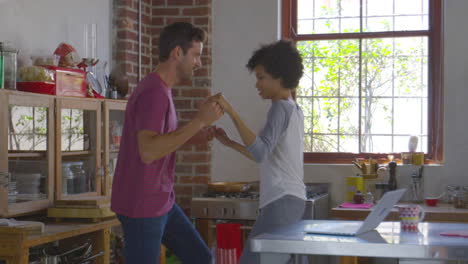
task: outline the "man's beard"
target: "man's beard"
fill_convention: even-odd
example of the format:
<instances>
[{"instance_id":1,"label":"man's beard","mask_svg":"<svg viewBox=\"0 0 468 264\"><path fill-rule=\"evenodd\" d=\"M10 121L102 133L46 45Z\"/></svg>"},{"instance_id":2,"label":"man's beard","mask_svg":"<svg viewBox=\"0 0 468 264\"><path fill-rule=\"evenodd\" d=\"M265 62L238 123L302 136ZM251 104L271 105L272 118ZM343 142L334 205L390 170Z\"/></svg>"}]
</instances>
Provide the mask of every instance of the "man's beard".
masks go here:
<instances>
[{"instance_id":1,"label":"man's beard","mask_svg":"<svg viewBox=\"0 0 468 264\"><path fill-rule=\"evenodd\" d=\"M192 80L193 74L193 73L192 69L186 69L181 65L182 66L178 66L178 74L179 82L182 83L188 82Z\"/></svg>"}]
</instances>

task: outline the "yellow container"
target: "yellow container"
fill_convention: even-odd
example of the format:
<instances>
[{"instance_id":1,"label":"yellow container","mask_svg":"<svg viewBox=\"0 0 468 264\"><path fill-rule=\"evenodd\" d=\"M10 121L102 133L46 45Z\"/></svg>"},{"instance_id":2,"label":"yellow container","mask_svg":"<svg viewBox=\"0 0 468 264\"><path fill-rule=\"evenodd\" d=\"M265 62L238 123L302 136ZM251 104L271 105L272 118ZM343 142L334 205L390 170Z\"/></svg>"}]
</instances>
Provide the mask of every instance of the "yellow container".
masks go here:
<instances>
[{"instance_id":1,"label":"yellow container","mask_svg":"<svg viewBox=\"0 0 468 264\"><path fill-rule=\"evenodd\" d=\"M414 152L412 155L412 163L413 165L417 165L419 166L424 165L424 152Z\"/></svg>"},{"instance_id":2,"label":"yellow container","mask_svg":"<svg viewBox=\"0 0 468 264\"><path fill-rule=\"evenodd\" d=\"M359 176L348 176L346 179L346 201L351 202L353 202L353 198L355 194L358 190L362 193L364 193L364 182L363 177Z\"/></svg>"}]
</instances>

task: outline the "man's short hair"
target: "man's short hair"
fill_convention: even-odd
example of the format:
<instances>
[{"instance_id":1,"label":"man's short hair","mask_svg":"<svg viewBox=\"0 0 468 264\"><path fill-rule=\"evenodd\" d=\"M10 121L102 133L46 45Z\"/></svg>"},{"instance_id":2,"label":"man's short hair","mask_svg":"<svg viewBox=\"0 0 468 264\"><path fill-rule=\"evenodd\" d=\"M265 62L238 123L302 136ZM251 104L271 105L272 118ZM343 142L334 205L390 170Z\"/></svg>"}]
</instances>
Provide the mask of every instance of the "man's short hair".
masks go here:
<instances>
[{"instance_id":1,"label":"man's short hair","mask_svg":"<svg viewBox=\"0 0 468 264\"><path fill-rule=\"evenodd\" d=\"M281 79L282 86L289 89L296 89L303 74L303 69L302 58L295 46L294 43L288 40L282 40L266 45L264 45L253 53L246 66L252 72L256 66L260 65L264 67L266 72L276 79Z\"/></svg>"},{"instance_id":2,"label":"man's short hair","mask_svg":"<svg viewBox=\"0 0 468 264\"><path fill-rule=\"evenodd\" d=\"M176 22L163 28L159 38L159 61L162 62L166 61L169 57L170 53L175 47L180 46L186 55L187 50L192 47L192 41L205 42L207 37L206 32L202 29L191 24L186 22Z\"/></svg>"}]
</instances>

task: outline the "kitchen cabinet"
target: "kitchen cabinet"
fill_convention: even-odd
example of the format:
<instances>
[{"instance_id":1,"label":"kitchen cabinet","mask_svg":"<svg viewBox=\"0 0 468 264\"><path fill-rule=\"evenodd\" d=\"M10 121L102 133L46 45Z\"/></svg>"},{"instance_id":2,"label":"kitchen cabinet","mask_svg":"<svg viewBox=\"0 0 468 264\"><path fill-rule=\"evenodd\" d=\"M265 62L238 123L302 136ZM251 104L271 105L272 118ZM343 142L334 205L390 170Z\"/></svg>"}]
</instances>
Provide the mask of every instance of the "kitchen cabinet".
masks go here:
<instances>
[{"instance_id":1,"label":"kitchen cabinet","mask_svg":"<svg viewBox=\"0 0 468 264\"><path fill-rule=\"evenodd\" d=\"M51 207L55 200L85 200L100 199L110 195L111 183L119 149L126 105L126 101L118 100L64 97L7 90L0 90L0 157L0 217L12 217L29 214Z\"/></svg>"},{"instance_id":2,"label":"kitchen cabinet","mask_svg":"<svg viewBox=\"0 0 468 264\"><path fill-rule=\"evenodd\" d=\"M42 210L52 205L54 197L54 160L55 156L54 143L55 134L54 111L54 103L55 97L46 95L33 94L7 90L0 90L0 136L0 182L0 218L12 217Z\"/></svg>"},{"instance_id":3,"label":"kitchen cabinet","mask_svg":"<svg viewBox=\"0 0 468 264\"><path fill-rule=\"evenodd\" d=\"M101 145L101 114L102 100L83 98L75 98L57 97L56 102L56 113L55 117L56 129L56 133L55 148L57 157L56 160L55 180L56 180L55 196L56 200L75 199L82 197L88 199L95 197L103 196L103 192L101 187L104 181L104 170L101 165L102 146Z\"/></svg>"},{"instance_id":4,"label":"kitchen cabinet","mask_svg":"<svg viewBox=\"0 0 468 264\"><path fill-rule=\"evenodd\" d=\"M0 235L0 259L5 260L7 264L25 264L29 263L29 257L30 249L36 246L43 245L48 243L59 242L65 244L71 240L77 240L77 238L88 239L92 242L92 255L101 254L93 263L106 264L110 263L110 240L111 228L120 224L116 218L98 223L46 223L44 230L41 234L28 234L17 229L4 227Z\"/></svg>"},{"instance_id":5,"label":"kitchen cabinet","mask_svg":"<svg viewBox=\"0 0 468 264\"><path fill-rule=\"evenodd\" d=\"M104 133L102 133L104 145L103 160L105 167L105 174L103 186L103 194L110 197L111 186L119 151L125 114L126 105L126 101L112 100L106 100L103 104L103 127Z\"/></svg>"}]
</instances>

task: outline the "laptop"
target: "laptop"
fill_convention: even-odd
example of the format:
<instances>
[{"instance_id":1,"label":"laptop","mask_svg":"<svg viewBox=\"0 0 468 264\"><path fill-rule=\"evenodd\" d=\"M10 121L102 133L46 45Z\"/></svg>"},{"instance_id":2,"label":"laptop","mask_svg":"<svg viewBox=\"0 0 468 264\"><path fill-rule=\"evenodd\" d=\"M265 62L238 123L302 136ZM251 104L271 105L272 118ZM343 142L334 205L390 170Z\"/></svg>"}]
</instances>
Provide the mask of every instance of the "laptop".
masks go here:
<instances>
[{"instance_id":1,"label":"laptop","mask_svg":"<svg viewBox=\"0 0 468 264\"><path fill-rule=\"evenodd\" d=\"M308 224L305 228L305 232L311 234L325 234L329 235L352 236L356 236L375 229L386 217L394 206L401 198L407 190L403 188L393 191L386 192L377 204L376 204L371 212L364 221L332 221L328 222L326 221L314 224Z\"/></svg>"}]
</instances>

